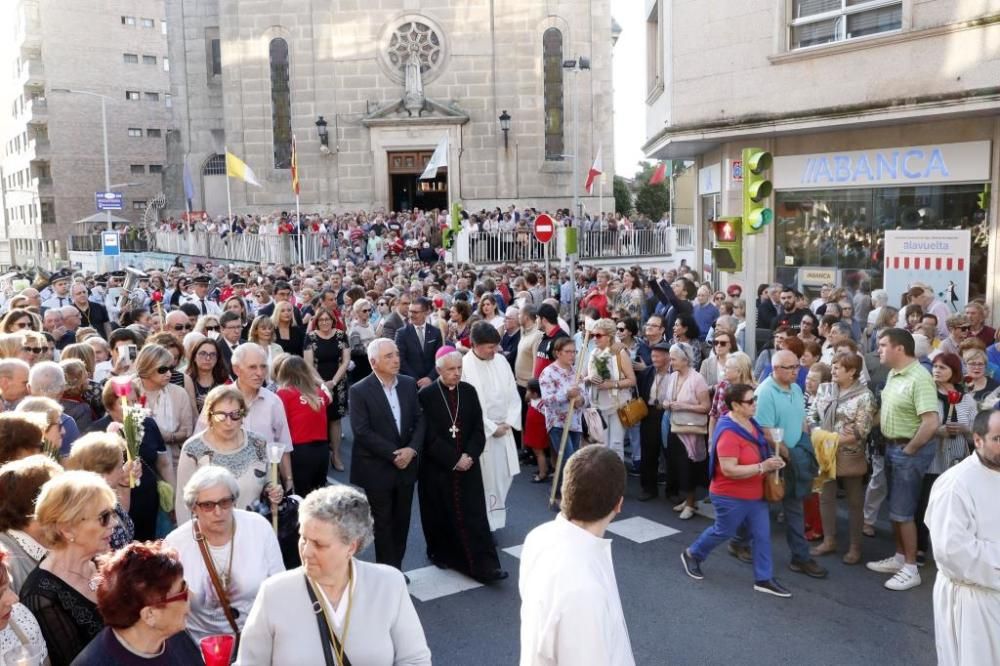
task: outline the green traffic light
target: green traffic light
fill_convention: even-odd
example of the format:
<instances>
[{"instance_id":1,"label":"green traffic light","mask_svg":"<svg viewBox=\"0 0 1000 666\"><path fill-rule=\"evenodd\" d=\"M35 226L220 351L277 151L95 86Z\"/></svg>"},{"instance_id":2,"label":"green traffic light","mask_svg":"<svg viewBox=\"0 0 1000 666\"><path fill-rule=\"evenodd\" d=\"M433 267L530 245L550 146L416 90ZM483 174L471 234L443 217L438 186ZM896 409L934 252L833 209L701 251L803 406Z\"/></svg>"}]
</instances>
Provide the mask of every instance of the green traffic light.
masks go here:
<instances>
[{"instance_id":1,"label":"green traffic light","mask_svg":"<svg viewBox=\"0 0 1000 666\"><path fill-rule=\"evenodd\" d=\"M760 229L770 223L773 219L773 213L772 209L765 207L755 209L750 212L748 217L751 228L755 230Z\"/></svg>"},{"instance_id":2,"label":"green traffic light","mask_svg":"<svg viewBox=\"0 0 1000 666\"><path fill-rule=\"evenodd\" d=\"M752 153L747 161L747 167L753 174L758 174L762 171L770 169L772 165L773 161L771 153L764 151L758 151Z\"/></svg>"},{"instance_id":3,"label":"green traffic light","mask_svg":"<svg viewBox=\"0 0 1000 666\"><path fill-rule=\"evenodd\" d=\"M748 192L750 199L754 202L759 202L771 195L773 188L771 181L766 180L762 180L748 184Z\"/></svg>"}]
</instances>

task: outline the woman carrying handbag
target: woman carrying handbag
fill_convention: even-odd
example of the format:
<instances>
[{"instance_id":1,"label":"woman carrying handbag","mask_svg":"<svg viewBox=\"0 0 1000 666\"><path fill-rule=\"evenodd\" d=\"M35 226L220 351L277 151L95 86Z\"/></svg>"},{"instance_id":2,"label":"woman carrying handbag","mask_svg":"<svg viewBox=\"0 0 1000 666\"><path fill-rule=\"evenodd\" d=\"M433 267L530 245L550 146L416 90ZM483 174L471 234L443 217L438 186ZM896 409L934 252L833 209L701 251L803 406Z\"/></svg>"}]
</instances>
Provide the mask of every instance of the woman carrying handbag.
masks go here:
<instances>
[{"instance_id":1,"label":"woman carrying handbag","mask_svg":"<svg viewBox=\"0 0 1000 666\"><path fill-rule=\"evenodd\" d=\"M635 375L631 359L626 349L615 341L616 327L614 320L604 318L595 322L592 337L595 342L595 348L588 360L588 370L586 381L591 388L593 405L598 409L606 425L606 445L624 460L624 447L625 429L618 415L619 409L633 398L633 389L636 385Z\"/></svg>"},{"instance_id":2,"label":"woman carrying handbag","mask_svg":"<svg viewBox=\"0 0 1000 666\"><path fill-rule=\"evenodd\" d=\"M695 489L705 479L707 451L706 446L708 415L711 405L708 388L704 378L692 368L696 356L693 349L689 343L675 343L669 348L672 372L668 379L667 394L669 398L663 403L664 410L669 411L669 434L667 438L667 489L669 498L671 489L679 491L683 500L673 508L679 513L682 520L690 520L695 514Z\"/></svg>"}]
</instances>

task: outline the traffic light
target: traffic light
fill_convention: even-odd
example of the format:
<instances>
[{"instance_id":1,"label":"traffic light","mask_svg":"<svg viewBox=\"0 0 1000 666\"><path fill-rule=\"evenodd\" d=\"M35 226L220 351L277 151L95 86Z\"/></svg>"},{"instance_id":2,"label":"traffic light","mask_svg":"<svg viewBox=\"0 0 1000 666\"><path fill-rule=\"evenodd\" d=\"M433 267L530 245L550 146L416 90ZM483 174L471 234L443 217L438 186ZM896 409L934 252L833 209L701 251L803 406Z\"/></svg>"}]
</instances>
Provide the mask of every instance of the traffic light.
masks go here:
<instances>
[{"instance_id":1,"label":"traffic light","mask_svg":"<svg viewBox=\"0 0 1000 666\"><path fill-rule=\"evenodd\" d=\"M773 161L771 153L759 148L746 148L742 152L743 198L743 220L746 234L760 233L767 224L771 223L774 215L768 200L772 192L773 187L767 173L770 169Z\"/></svg>"},{"instance_id":2,"label":"traffic light","mask_svg":"<svg viewBox=\"0 0 1000 666\"><path fill-rule=\"evenodd\" d=\"M714 237L711 249L715 266L721 271L732 272L740 272L742 268L742 221L740 217L728 217L711 221Z\"/></svg>"}]
</instances>

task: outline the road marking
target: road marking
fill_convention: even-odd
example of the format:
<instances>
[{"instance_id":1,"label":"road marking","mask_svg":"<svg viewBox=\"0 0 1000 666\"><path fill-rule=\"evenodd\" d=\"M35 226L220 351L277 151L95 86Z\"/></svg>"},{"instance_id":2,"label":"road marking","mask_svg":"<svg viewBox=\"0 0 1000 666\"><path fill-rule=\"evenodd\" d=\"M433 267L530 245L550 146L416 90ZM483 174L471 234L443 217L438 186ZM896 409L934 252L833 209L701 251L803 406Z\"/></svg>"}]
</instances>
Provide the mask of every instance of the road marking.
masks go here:
<instances>
[{"instance_id":1,"label":"road marking","mask_svg":"<svg viewBox=\"0 0 1000 666\"><path fill-rule=\"evenodd\" d=\"M405 572L411 581L407 589L411 595L423 602L481 587L482 584L455 571L442 569L433 565Z\"/></svg>"},{"instance_id":2,"label":"road marking","mask_svg":"<svg viewBox=\"0 0 1000 666\"><path fill-rule=\"evenodd\" d=\"M523 548L523 544L519 545L501 549L506 553L510 555L515 558L520 559Z\"/></svg>"},{"instance_id":3,"label":"road marking","mask_svg":"<svg viewBox=\"0 0 1000 666\"><path fill-rule=\"evenodd\" d=\"M630 518L612 522L606 530L640 544L646 542L680 533L681 531L642 517L637 516Z\"/></svg>"}]
</instances>

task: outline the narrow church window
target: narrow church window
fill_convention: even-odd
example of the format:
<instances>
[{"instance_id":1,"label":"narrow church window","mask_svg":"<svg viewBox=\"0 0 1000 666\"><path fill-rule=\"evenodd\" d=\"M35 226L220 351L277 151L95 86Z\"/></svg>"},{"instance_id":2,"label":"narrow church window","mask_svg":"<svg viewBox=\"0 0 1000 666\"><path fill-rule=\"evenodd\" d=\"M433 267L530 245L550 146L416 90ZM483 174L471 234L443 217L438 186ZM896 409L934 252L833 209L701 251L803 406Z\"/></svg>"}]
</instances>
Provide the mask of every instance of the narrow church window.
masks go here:
<instances>
[{"instance_id":1,"label":"narrow church window","mask_svg":"<svg viewBox=\"0 0 1000 666\"><path fill-rule=\"evenodd\" d=\"M545 131L545 160L562 160L564 151L563 96L563 40L561 32L555 28L548 28L543 35L543 56Z\"/></svg>"},{"instance_id":2,"label":"narrow church window","mask_svg":"<svg viewBox=\"0 0 1000 666\"><path fill-rule=\"evenodd\" d=\"M289 169L291 161L291 146L292 142L290 92L289 83L289 53L287 41L281 38L271 40L270 47L271 91L272 101L272 122L274 157L274 166L278 169Z\"/></svg>"}]
</instances>

